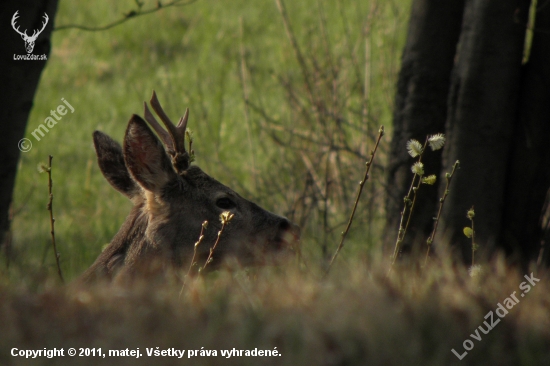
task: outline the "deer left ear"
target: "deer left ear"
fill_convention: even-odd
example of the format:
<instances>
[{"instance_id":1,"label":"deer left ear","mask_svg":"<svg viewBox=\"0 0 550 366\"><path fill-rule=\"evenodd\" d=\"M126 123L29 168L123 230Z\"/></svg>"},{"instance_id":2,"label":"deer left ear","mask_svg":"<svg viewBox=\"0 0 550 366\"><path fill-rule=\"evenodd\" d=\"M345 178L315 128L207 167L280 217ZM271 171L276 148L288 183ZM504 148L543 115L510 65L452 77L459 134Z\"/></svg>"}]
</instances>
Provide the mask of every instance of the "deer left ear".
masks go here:
<instances>
[{"instance_id":1,"label":"deer left ear","mask_svg":"<svg viewBox=\"0 0 550 366\"><path fill-rule=\"evenodd\" d=\"M178 177L174 170L162 144L149 128L144 120L137 115L133 115L129 122L125 135L123 149L125 163L132 176L143 188L156 194L160 194L167 183Z\"/></svg>"},{"instance_id":2,"label":"deer left ear","mask_svg":"<svg viewBox=\"0 0 550 366\"><path fill-rule=\"evenodd\" d=\"M107 181L117 190L122 193L130 199L139 194L139 187L131 177L125 164L123 156L122 147L109 136L99 131L95 131L93 135L93 139L100 169Z\"/></svg>"}]
</instances>

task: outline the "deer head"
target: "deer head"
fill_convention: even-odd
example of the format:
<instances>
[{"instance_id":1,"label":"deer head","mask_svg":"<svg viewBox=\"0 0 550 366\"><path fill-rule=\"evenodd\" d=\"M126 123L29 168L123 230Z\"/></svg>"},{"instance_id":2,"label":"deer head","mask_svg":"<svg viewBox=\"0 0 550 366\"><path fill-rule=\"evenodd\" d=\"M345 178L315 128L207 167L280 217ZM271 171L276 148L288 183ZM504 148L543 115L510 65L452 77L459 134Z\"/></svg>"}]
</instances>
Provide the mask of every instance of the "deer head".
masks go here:
<instances>
[{"instance_id":1,"label":"deer head","mask_svg":"<svg viewBox=\"0 0 550 366\"><path fill-rule=\"evenodd\" d=\"M265 210L203 172L200 168L191 164L189 152L185 150L184 139L188 116L188 110L175 126L165 114L154 92L150 104L168 130L163 129L145 104L145 118L157 133L162 142L154 134L143 119L136 115L132 116L127 127L122 148L118 143L102 132L94 131L94 142L100 169L107 180L114 188L132 200L134 207L119 231L108 246L82 277L86 282L98 277L112 278L118 273L136 273L149 261L159 261L166 265L186 268L189 264L204 221L210 222L197 252L198 263L204 263L221 227L220 213L228 211L235 215L226 227L214 255L214 265L229 257L237 259L243 266L264 263L279 253L287 252L299 238L299 228L288 220Z\"/></svg>"},{"instance_id":2,"label":"deer head","mask_svg":"<svg viewBox=\"0 0 550 366\"><path fill-rule=\"evenodd\" d=\"M18 11L16 11L12 18L11 24L14 30L19 34L20 34L25 43L26 52L31 54L34 48L35 42L38 36L45 28L47 24L49 19L46 13L44 15L44 21L42 27L42 29L38 30L34 30L32 36L28 36L26 32L27 30L23 32L19 31L19 25L16 29L16 20L19 16L18 15Z\"/></svg>"}]
</instances>

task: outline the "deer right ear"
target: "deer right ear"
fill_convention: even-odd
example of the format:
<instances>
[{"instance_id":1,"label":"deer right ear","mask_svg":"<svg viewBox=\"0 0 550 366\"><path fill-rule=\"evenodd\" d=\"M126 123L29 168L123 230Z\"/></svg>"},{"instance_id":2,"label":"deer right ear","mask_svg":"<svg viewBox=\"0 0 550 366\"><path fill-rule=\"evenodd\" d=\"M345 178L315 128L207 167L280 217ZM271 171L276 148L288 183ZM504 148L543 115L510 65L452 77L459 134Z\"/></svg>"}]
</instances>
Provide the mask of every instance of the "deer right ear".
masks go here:
<instances>
[{"instance_id":1,"label":"deer right ear","mask_svg":"<svg viewBox=\"0 0 550 366\"><path fill-rule=\"evenodd\" d=\"M137 115L133 115L129 122L125 136L123 148L125 162L132 177L145 189L157 194L161 194L165 185L172 180L178 177L174 170L162 144L149 128L144 120Z\"/></svg>"},{"instance_id":2,"label":"deer right ear","mask_svg":"<svg viewBox=\"0 0 550 366\"><path fill-rule=\"evenodd\" d=\"M135 181L132 179L125 164L121 146L117 142L107 135L99 131L95 131L93 134L93 139L99 166L101 171L106 179L114 188L126 196L131 199L139 193L139 188Z\"/></svg>"}]
</instances>

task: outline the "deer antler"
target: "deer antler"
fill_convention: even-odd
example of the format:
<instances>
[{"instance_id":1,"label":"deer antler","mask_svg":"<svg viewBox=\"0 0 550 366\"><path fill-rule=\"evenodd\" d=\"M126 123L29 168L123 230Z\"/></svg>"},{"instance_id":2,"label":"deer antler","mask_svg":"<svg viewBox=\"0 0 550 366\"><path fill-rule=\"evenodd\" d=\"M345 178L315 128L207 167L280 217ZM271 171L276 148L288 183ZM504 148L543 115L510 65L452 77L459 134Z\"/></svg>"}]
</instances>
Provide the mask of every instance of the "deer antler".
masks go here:
<instances>
[{"instance_id":1,"label":"deer antler","mask_svg":"<svg viewBox=\"0 0 550 366\"><path fill-rule=\"evenodd\" d=\"M188 119L189 109L186 109L184 116L180 118L177 127L169 118L164 111L157 98L155 91L154 90L150 101L150 103L153 109L160 118L168 131L164 130L150 111L145 102L144 103L144 117L157 133L163 142L167 151L171 157L173 166L179 175L187 170L190 164L190 157L185 148L185 136Z\"/></svg>"},{"instance_id":2,"label":"deer antler","mask_svg":"<svg viewBox=\"0 0 550 366\"><path fill-rule=\"evenodd\" d=\"M146 102L144 102L144 116L146 120L157 133L161 139L165 146L168 151L175 151L170 135L162 127L151 112L148 107Z\"/></svg>"},{"instance_id":3,"label":"deer antler","mask_svg":"<svg viewBox=\"0 0 550 366\"><path fill-rule=\"evenodd\" d=\"M45 20L43 23L42 29L38 30L40 31L35 30L33 31L33 35L30 37L28 38L35 39L36 39L40 33L44 30L48 22L49 18L45 12L44 16Z\"/></svg>"},{"instance_id":4,"label":"deer antler","mask_svg":"<svg viewBox=\"0 0 550 366\"><path fill-rule=\"evenodd\" d=\"M28 36L26 32L26 28L24 32L19 31L19 27L18 25L16 29L16 21L18 17L19 19L18 11L18 9L14 14L12 18L11 24L13 29L19 34L26 39L33 40L37 38L40 33L44 30L49 20L49 16L45 13L44 15L45 21L43 22L42 29L38 30L34 30L32 36Z\"/></svg>"},{"instance_id":5,"label":"deer antler","mask_svg":"<svg viewBox=\"0 0 550 366\"><path fill-rule=\"evenodd\" d=\"M28 37L27 33L26 35L26 30L23 32L19 31L19 27L18 25L16 29L16 19L19 18L18 11L18 9L14 14L12 18L11 24L13 29L19 34L24 37Z\"/></svg>"}]
</instances>

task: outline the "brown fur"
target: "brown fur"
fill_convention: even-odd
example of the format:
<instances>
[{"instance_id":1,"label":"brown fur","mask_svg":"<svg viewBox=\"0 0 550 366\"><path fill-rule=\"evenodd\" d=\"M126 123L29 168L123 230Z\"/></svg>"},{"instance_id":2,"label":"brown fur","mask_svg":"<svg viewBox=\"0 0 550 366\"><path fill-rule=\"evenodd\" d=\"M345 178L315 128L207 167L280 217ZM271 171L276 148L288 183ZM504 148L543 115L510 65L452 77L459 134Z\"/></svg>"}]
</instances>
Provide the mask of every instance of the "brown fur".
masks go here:
<instances>
[{"instance_id":1,"label":"brown fur","mask_svg":"<svg viewBox=\"0 0 550 366\"><path fill-rule=\"evenodd\" d=\"M140 117L134 115L129 122L125 136L123 148L108 136L98 131L94 132L94 141L100 169L111 185L133 201L134 205L126 220L107 248L101 253L95 262L81 277L82 282L90 282L99 278L112 279L117 276L141 273L146 265L153 263L177 268L188 266L203 222L209 222L202 244L198 248L199 259L204 261L221 227L219 216L223 211L229 211L235 215L226 227L214 257L215 265L229 257L236 258L241 264L248 265L263 263L273 254L290 249L292 242L299 238L299 228L283 217L274 214L243 198L229 188L209 176L196 166L191 166L181 173L177 174L162 144Z\"/></svg>"}]
</instances>

